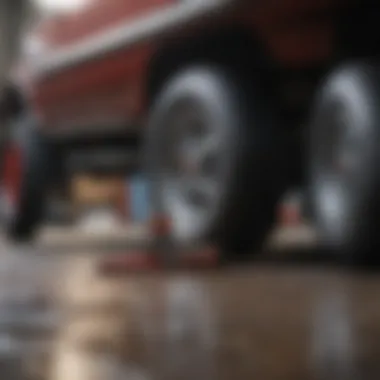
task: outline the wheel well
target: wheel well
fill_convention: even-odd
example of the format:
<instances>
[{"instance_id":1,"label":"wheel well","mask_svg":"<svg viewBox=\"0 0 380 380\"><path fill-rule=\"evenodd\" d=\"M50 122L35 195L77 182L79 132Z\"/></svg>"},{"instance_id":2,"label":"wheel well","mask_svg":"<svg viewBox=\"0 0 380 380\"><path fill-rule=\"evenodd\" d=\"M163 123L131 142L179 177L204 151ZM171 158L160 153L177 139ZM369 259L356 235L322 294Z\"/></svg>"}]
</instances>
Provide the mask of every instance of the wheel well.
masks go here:
<instances>
[{"instance_id":1,"label":"wheel well","mask_svg":"<svg viewBox=\"0 0 380 380\"><path fill-rule=\"evenodd\" d=\"M269 68L268 56L259 42L253 35L251 31L240 28L230 28L209 32L204 32L200 35L193 36L188 38L182 39L158 49L150 64L149 71L147 95L149 106L154 99L156 95L169 77L179 70L193 63L215 63L237 69L236 71L240 73L251 73Z\"/></svg>"}]
</instances>

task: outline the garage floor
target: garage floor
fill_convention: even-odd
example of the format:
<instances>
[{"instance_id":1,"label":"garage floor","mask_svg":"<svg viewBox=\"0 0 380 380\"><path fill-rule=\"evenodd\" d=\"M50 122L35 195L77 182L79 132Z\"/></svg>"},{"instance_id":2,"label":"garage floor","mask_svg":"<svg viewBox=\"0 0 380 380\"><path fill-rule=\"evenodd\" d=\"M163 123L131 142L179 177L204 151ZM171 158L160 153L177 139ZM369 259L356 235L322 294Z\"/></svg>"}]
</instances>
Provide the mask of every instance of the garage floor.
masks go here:
<instances>
[{"instance_id":1,"label":"garage floor","mask_svg":"<svg viewBox=\"0 0 380 380\"><path fill-rule=\"evenodd\" d=\"M285 259L284 252L278 251L279 262L272 260L259 262L248 266L196 273L138 274L121 277L101 277L97 271L98 258L89 251L70 252L68 256L45 255L32 258L18 248L19 260L18 265L9 253L14 249L3 244L4 262L13 262L13 268L18 267L19 277L8 276L3 287L19 289L19 294L27 294L26 289L49 295L55 309L61 311L55 333L37 332L50 346L44 353L22 361L24 368L35 375L26 379L70 380L157 379L167 380L220 379L300 380L317 379L328 380L343 379L376 380L380 378L380 275L351 274L327 263L300 263L295 260Z\"/></svg>"}]
</instances>

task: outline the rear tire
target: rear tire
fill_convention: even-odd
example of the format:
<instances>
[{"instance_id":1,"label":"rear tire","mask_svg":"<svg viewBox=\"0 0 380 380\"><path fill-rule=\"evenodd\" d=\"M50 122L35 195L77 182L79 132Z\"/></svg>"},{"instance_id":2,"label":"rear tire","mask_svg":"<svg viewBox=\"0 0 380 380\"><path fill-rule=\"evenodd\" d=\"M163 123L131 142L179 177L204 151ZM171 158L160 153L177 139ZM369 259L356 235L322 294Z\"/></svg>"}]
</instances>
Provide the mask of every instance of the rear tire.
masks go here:
<instances>
[{"instance_id":1,"label":"rear tire","mask_svg":"<svg viewBox=\"0 0 380 380\"><path fill-rule=\"evenodd\" d=\"M155 209L169 216L172 222L174 239L181 244L192 244L202 242L211 242L227 255L243 257L259 249L274 221L278 202L285 188L287 179L287 137L275 114L274 100L266 91L269 87L263 78L241 77L227 70L209 66L196 66L182 70L170 79L159 95L153 108L146 141L146 162L152 181ZM214 190L208 198L204 197L198 211L186 198L190 188L196 186L196 178L211 177ZM206 159L201 164L195 157L199 157L207 139L215 139L213 150L209 155L208 168ZM197 135L202 129L206 135ZM189 133L189 141L185 141Z\"/></svg>"},{"instance_id":2,"label":"rear tire","mask_svg":"<svg viewBox=\"0 0 380 380\"><path fill-rule=\"evenodd\" d=\"M380 234L380 173L379 169L380 149L380 72L379 67L369 63L353 63L337 69L327 79L317 99L311 126L311 198L313 211L320 236L322 247L326 249L341 262L357 266L367 267L379 264Z\"/></svg>"}]
</instances>

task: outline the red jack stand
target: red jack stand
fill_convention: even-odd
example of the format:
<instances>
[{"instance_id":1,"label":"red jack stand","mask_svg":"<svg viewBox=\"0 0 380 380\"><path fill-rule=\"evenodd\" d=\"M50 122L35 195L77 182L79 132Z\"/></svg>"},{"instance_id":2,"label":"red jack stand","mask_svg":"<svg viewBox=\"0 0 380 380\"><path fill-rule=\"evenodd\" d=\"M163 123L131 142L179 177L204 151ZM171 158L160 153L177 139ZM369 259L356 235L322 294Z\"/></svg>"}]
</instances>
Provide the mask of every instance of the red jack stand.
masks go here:
<instances>
[{"instance_id":1,"label":"red jack stand","mask_svg":"<svg viewBox=\"0 0 380 380\"><path fill-rule=\"evenodd\" d=\"M152 242L149 248L140 250L130 251L109 257L101 261L99 269L102 274L109 275L115 275L119 274L149 272L172 269L195 270L216 268L219 264L219 256L217 250L210 247L191 248L187 249L176 247L171 238L171 229L170 222L167 218L161 217L155 217L150 224L150 230L153 237Z\"/></svg>"}]
</instances>

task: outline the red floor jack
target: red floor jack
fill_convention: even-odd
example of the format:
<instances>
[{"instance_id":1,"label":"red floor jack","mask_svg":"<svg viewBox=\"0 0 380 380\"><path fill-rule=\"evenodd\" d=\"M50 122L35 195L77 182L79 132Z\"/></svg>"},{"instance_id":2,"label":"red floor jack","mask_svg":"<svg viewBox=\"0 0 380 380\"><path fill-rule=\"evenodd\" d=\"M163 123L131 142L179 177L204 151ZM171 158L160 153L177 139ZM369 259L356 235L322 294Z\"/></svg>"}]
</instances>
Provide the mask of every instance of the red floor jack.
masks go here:
<instances>
[{"instance_id":1,"label":"red floor jack","mask_svg":"<svg viewBox=\"0 0 380 380\"><path fill-rule=\"evenodd\" d=\"M207 269L212 269L217 267L219 263L219 258L218 251L210 246L206 247L194 247L187 249L178 247L171 238L171 227L168 218L157 216L151 220L150 225L152 240L148 249L137 250L123 253L119 255L114 255L101 261L100 266L100 271L104 274L113 275L131 272L138 272L155 271L171 269L184 269L188 270Z\"/></svg>"}]
</instances>

